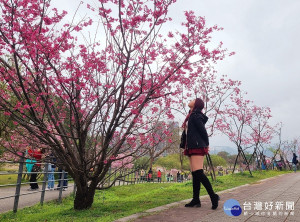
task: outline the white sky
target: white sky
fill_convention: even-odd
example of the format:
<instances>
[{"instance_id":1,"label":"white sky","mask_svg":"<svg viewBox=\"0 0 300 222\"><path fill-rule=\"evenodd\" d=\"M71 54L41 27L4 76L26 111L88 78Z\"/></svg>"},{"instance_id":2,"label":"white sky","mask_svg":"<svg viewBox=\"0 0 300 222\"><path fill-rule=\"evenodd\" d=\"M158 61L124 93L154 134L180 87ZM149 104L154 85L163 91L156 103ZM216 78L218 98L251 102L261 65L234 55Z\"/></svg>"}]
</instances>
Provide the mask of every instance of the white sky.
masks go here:
<instances>
[{"instance_id":1,"label":"white sky","mask_svg":"<svg viewBox=\"0 0 300 222\"><path fill-rule=\"evenodd\" d=\"M283 122L283 128L282 134L283 140L296 138L300 136L300 114L299 116L300 106L299 102L300 94L300 77L299 73L300 49L300 0L289 0L287 1L279 0L190 0L178 0L171 8L169 15L173 18L173 22L172 27L179 27L184 18L184 11L191 10L195 11L195 15L205 16L208 25L217 25L224 28L224 30L214 35L216 44L221 41L224 43L224 47L236 52L236 56L228 57L216 67L220 74L226 74L233 79L242 81L242 89L248 92L248 99L253 100L256 105L270 107L272 111L272 123ZM70 17L73 13L81 0L53 0L53 3L60 9L68 10ZM235 146L224 137L217 136L211 139L211 146ZM92 5L95 0L84 0Z\"/></svg>"},{"instance_id":2,"label":"white sky","mask_svg":"<svg viewBox=\"0 0 300 222\"><path fill-rule=\"evenodd\" d=\"M224 28L224 30L215 35L215 40L223 42L225 47L231 51L235 51L236 55L228 58L218 65L217 71L221 74L226 74L233 79L242 80L242 89L248 91L248 99L253 100L256 105L270 107L273 115L271 122L274 123L283 122L283 128L282 135L283 139L292 139L300 136L300 117L299 113L300 107L299 101L300 95L300 77L299 73L300 49L300 1L296 0L290 0L286 1L278 0L243 0L181 0L174 5L170 15L174 15L179 24L180 15L182 10L194 10L196 15L205 16L208 25L212 25L216 24ZM220 146L225 145L234 146L227 140L219 136L211 139L211 145L215 145Z\"/></svg>"}]
</instances>

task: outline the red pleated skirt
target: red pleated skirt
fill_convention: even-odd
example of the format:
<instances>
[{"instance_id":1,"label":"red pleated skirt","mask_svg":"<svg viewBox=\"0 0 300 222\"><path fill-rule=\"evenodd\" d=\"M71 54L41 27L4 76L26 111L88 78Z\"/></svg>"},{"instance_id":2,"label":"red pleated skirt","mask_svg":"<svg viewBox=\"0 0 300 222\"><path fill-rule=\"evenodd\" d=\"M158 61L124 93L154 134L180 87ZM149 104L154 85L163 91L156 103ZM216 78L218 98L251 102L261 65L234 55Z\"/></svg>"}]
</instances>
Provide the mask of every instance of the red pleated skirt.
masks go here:
<instances>
[{"instance_id":1,"label":"red pleated skirt","mask_svg":"<svg viewBox=\"0 0 300 222\"><path fill-rule=\"evenodd\" d=\"M184 155L189 156L195 155L204 156L208 154L208 152L209 148L207 147L203 147L205 148L190 149L184 149Z\"/></svg>"}]
</instances>

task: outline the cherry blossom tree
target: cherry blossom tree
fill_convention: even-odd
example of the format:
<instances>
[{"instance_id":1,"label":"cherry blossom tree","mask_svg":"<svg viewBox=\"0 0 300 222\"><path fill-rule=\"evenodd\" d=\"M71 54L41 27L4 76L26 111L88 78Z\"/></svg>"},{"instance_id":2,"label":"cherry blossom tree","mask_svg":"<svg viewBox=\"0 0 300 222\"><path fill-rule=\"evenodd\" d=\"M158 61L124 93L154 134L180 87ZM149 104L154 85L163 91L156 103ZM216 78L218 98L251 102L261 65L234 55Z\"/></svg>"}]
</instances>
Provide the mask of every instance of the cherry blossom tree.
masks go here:
<instances>
[{"instance_id":1,"label":"cherry blossom tree","mask_svg":"<svg viewBox=\"0 0 300 222\"><path fill-rule=\"evenodd\" d=\"M131 156L125 157L124 158L125 154L120 154L116 157L116 161L112 162L111 167L114 168L126 168L131 169L133 166L132 160L133 158Z\"/></svg>"},{"instance_id":2,"label":"cherry blossom tree","mask_svg":"<svg viewBox=\"0 0 300 222\"><path fill-rule=\"evenodd\" d=\"M288 168L291 170L292 170L292 166L291 161L292 163L293 153L295 153L298 157L299 155L299 139L296 138L292 140L287 140L282 142L281 150L280 155L281 153L281 159L283 160L283 164L286 169Z\"/></svg>"},{"instance_id":3,"label":"cherry blossom tree","mask_svg":"<svg viewBox=\"0 0 300 222\"><path fill-rule=\"evenodd\" d=\"M169 150L175 147L178 151L179 149L179 137L174 136L174 134L178 133L178 129L174 127L174 123L171 122L167 123L163 121L152 122L152 127L150 131L147 135L147 141L149 142L143 143L142 148L149 156L149 168L152 168L153 163L155 160L157 158L168 151Z\"/></svg>"},{"instance_id":4,"label":"cherry blossom tree","mask_svg":"<svg viewBox=\"0 0 300 222\"><path fill-rule=\"evenodd\" d=\"M91 17L99 20L101 39L96 34L94 42L81 43L78 36L95 23L91 18L86 18L76 24L63 22L67 11L60 12L51 6L51 0L36 1L32 0L0 0L0 80L8 90L0 90L0 109L15 122L17 127L53 152L74 179L77 189L73 207L78 210L90 208L93 202L95 191L99 183L106 179L109 168L119 154L126 153L122 158L134 155L138 151L141 136L146 133L152 121L151 115L155 114L159 106L166 111L166 118L173 118L170 106L182 92L182 86L196 78L192 73L200 68L224 58L227 52L220 45L215 48L209 48L208 44L211 40L211 32L220 30L218 26L207 27L203 17L198 17L191 11L185 13L185 20L182 24L182 31L170 31L164 36L160 30L172 21L168 16L168 9L176 0L134 1L110 0L98 0L98 6L89 6Z\"/></svg>"},{"instance_id":5,"label":"cherry blossom tree","mask_svg":"<svg viewBox=\"0 0 300 222\"><path fill-rule=\"evenodd\" d=\"M278 137L278 143L274 145L276 147L270 149L273 153L273 158L272 156L271 163L277 162L276 163L277 167L280 163L284 168L287 168L286 163L287 162L286 160L285 153L286 147L285 145L286 143L287 142L282 140L282 133L283 123L281 122L277 124L276 125L273 129L274 129L274 135L277 135Z\"/></svg>"},{"instance_id":6,"label":"cherry blossom tree","mask_svg":"<svg viewBox=\"0 0 300 222\"><path fill-rule=\"evenodd\" d=\"M250 126L249 133L250 135L254 146L254 150L249 161L250 162L256 158L258 165L259 169L261 165L261 161L265 160L264 159L264 145L270 143L272 138L273 138L274 131L272 127L270 126L269 121L271 117L271 111L269 107L260 107L253 105L255 106L251 107L251 111L253 115L251 122L249 122L249 128Z\"/></svg>"},{"instance_id":7,"label":"cherry blossom tree","mask_svg":"<svg viewBox=\"0 0 300 222\"><path fill-rule=\"evenodd\" d=\"M251 175L252 175L249 164L244 152L245 149L250 148L247 146L251 145L251 138L246 128L251 123L253 116L250 106L252 102L244 98L244 93L240 91L237 95L233 95L229 98L231 98L231 103L225 105L225 109L221 113L220 118L216 122L216 127L225 135L235 144L238 150L238 154L237 154L234 166L234 170L238 160L245 162L248 169Z\"/></svg>"},{"instance_id":8,"label":"cherry blossom tree","mask_svg":"<svg viewBox=\"0 0 300 222\"><path fill-rule=\"evenodd\" d=\"M289 141L289 146L292 153L295 153L299 158L300 152L300 137L296 138L292 139L294 140Z\"/></svg>"}]
</instances>

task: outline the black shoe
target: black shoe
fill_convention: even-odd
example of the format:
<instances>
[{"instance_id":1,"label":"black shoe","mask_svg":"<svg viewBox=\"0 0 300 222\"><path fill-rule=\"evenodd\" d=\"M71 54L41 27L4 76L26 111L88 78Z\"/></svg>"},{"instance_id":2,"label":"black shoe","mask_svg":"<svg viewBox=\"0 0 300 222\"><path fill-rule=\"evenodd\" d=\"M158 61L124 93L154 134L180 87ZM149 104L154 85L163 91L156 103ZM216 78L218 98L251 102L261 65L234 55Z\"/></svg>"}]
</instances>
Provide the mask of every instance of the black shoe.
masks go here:
<instances>
[{"instance_id":1,"label":"black shoe","mask_svg":"<svg viewBox=\"0 0 300 222\"><path fill-rule=\"evenodd\" d=\"M193 200L189 203L184 206L186 207L201 207L201 203L200 200L196 200L192 199Z\"/></svg>"},{"instance_id":2,"label":"black shoe","mask_svg":"<svg viewBox=\"0 0 300 222\"><path fill-rule=\"evenodd\" d=\"M214 210L217 209L218 205L218 200L219 202L220 198L217 194L214 194L211 198L212 205L212 209Z\"/></svg>"}]
</instances>

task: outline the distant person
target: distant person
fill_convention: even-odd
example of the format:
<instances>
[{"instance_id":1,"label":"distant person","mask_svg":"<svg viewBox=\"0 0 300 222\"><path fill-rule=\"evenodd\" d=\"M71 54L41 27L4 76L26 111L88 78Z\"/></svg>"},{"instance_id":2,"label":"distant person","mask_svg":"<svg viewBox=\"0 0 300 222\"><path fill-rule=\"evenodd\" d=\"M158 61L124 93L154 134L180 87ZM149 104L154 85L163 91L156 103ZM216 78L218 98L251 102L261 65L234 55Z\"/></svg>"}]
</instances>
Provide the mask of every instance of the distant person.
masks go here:
<instances>
[{"instance_id":1,"label":"distant person","mask_svg":"<svg viewBox=\"0 0 300 222\"><path fill-rule=\"evenodd\" d=\"M187 180L188 180L188 175L186 171L184 174L184 179Z\"/></svg>"},{"instance_id":2,"label":"distant person","mask_svg":"<svg viewBox=\"0 0 300 222\"><path fill-rule=\"evenodd\" d=\"M293 154L292 164L293 166L295 174L297 170L298 159L297 161L297 156L294 152Z\"/></svg>"},{"instance_id":3,"label":"distant person","mask_svg":"<svg viewBox=\"0 0 300 222\"><path fill-rule=\"evenodd\" d=\"M152 179L153 172L151 168L150 168L148 172L148 181L149 183Z\"/></svg>"},{"instance_id":4,"label":"distant person","mask_svg":"<svg viewBox=\"0 0 300 222\"><path fill-rule=\"evenodd\" d=\"M37 181L38 172L40 172L41 166L40 161L42 158L42 150L39 148L34 150L30 148L27 151L29 156L36 161L36 162L32 168L30 178L30 189L31 191L39 189L39 187Z\"/></svg>"},{"instance_id":5,"label":"distant person","mask_svg":"<svg viewBox=\"0 0 300 222\"><path fill-rule=\"evenodd\" d=\"M191 202L185 205L185 207L201 207L201 204L199 196L200 190L200 182L205 187L210 197L212 204L212 209L216 209L218 206L219 196L214 192L210 182L204 173L203 168L204 156L208 154L209 150L209 141L207 132L205 128L205 124L209 118L202 113L204 106L204 102L199 98L194 99L187 105L190 107L190 111L185 120L182 126L184 130L185 134L183 133L182 135L180 147L184 149L184 155L188 156L189 158L193 180L193 198Z\"/></svg>"},{"instance_id":6,"label":"distant person","mask_svg":"<svg viewBox=\"0 0 300 222\"><path fill-rule=\"evenodd\" d=\"M261 168L262 170L266 170L266 164L265 166L264 162L261 163Z\"/></svg>"},{"instance_id":7,"label":"distant person","mask_svg":"<svg viewBox=\"0 0 300 222\"><path fill-rule=\"evenodd\" d=\"M273 162L273 166L274 170L277 170L277 164L275 160Z\"/></svg>"},{"instance_id":8,"label":"distant person","mask_svg":"<svg viewBox=\"0 0 300 222\"><path fill-rule=\"evenodd\" d=\"M160 169L157 173L157 176L158 182L161 182L161 173Z\"/></svg>"},{"instance_id":9,"label":"distant person","mask_svg":"<svg viewBox=\"0 0 300 222\"><path fill-rule=\"evenodd\" d=\"M282 162L281 161L277 163L279 170L282 171Z\"/></svg>"},{"instance_id":10,"label":"distant person","mask_svg":"<svg viewBox=\"0 0 300 222\"><path fill-rule=\"evenodd\" d=\"M137 182L139 178L139 171L137 169L135 172L135 182Z\"/></svg>"},{"instance_id":11,"label":"distant person","mask_svg":"<svg viewBox=\"0 0 300 222\"><path fill-rule=\"evenodd\" d=\"M167 182L170 182L170 173L167 173L166 178L167 178Z\"/></svg>"},{"instance_id":12,"label":"distant person","mask_svg":"<svg viewBox=\"0 0 300 222\"><path fill-rule=\"evenodd\" d=\"M264 155L263 154L262 163L262 170L266 170L267 164L266 160L266 156Z\"/></svg>"},{"instance_id":13,"label":"distant person","mask_svg":"<svg viewBox=\"0 0 300 222\"><path fill-rule=\"evenodd\" d=\"M33 158L28 155L30 154L26 154L25 157L26 158L25 162L26 170L28 174L26 175L28 176L27 179L31 177L32 170L34 165L36 162L37 161Z\"/></svg>"},{"instance_id":14,"label":"distant person","mask_svg":"<svg viewBox=\"0 0 300 222\"><path fill-rule=\"evenodd\" d=\"M46 190L54 190L55 179L54 174L56 166L55 165L56 160L53 154L49 154L51 155L48 158L49 162L48 163L48 186Z\"/></svg>"},{"instance_id":15,"label":"distant person","mask_svg":"<svg viewBox=\"0 0 300 222\"><path fill-rule=\"evenodd\" d=\"M177 182L178 182L182 181L180 179L180 172L178 170L176 177L177 175Z\"/></svg>"},{"instance_id":16,"label":"distant person","mask_svg":"<svg viewBox=\"0 0 300 222\"><path fill-rule=\"evenodd\" d=\"M170 176L170 181L174 181L174 178L172 174Z\"/></svg>"},{"instance_id":17,"label":"distant person","mask_svg":"<svg viewBox=\"0 0 300 222\"><path fill-rule=\"evenodd\" d=\"M144 179L145 181L145 170L143 169L142 168L140 174L142 182Z\"/></svg>"}]
</instances>

